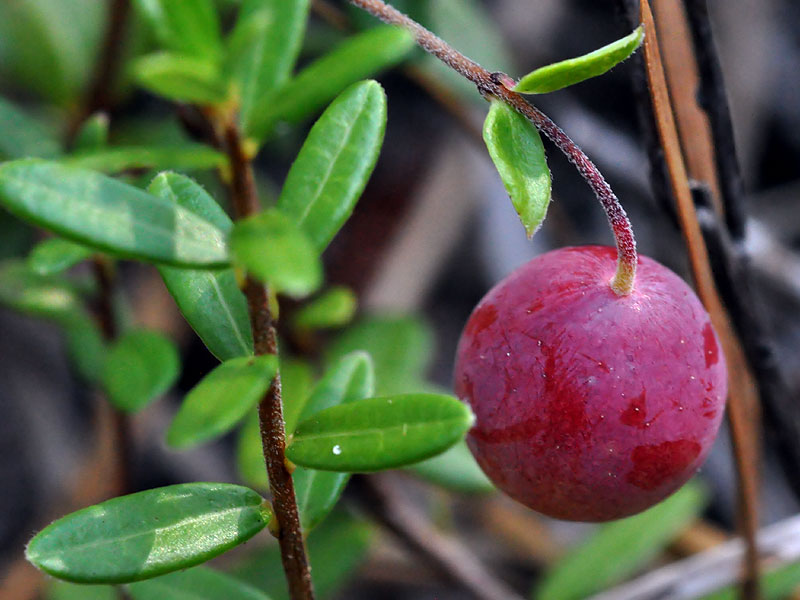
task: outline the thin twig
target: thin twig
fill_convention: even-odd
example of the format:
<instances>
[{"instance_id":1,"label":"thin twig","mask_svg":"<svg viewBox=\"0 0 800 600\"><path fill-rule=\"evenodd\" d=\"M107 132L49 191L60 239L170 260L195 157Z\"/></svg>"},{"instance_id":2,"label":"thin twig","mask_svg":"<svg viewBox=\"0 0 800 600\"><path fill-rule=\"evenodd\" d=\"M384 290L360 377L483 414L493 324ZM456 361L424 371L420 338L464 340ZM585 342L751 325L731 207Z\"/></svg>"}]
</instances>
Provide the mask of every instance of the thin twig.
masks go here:
<instances>
[{"instance_id":1,"label":"thin twig","mask_svg":"<svg viewBox=\"0 0 800 600\"><path fill-rule=\"evenodd\" d=\"M690 264L699 296L709 313L723 344L729 368L729 393L728 416L731 426L735 460L739 479L739 498L741 510L741 527L747 550L745 563L746 575L743 581L743 592L747 598L757 598L759 569L755 536L758 522L757 509L757 434L751 425L752 407L757 406L757 394L742 351L716 290L709 262L709 257L698 221L681 152L673 114L670 108L667 87L659 52L655 24L647 0L642 0L640 17L645 26L645 58L649 82L659 133L670 175L673 191L678 204L678 215L689 253Z\"/></svg>"},{"instance_id":2,"label":"thin twig","mask_svg":"<svg viewBox=\"0 0 800 600\"><path fill-rule=\"evenodd\" d=\"M519 596L487 571L479 560L462 545L447 537L431 526L424 515L404 499L404 493L400 484L391 473L364 477L359 480L363 506L384 526L450 580L463 587L479 600L522 600Z\"/></svg>"},{"instance_id":3,"label":"thin twig","mask_svg":"<svg viewBox=\"0 0 800 600\"><path fill-rule=\"evenodd\" d=\"M633 290L637 260L635 241L629 219L610 186L589 158L553 121L519 94L510 89L514 84L513 80L505 73L492 73L462 54L418 23L381 0L349 0L352 4L359 7L388 24L400 26L411 33L419 46L476 85L479 92L488 99L495 99L504 102L525 117L561 150L574 165L593 191L604 209L615 237L618 252L617 271L611 286L617 294L626 295Z\"/></svg>"},{"instance_id":4,"label":"thin twig","mask_svg":"<svg viewBox=\"0 0 800 600\"><path fill-rule=\"evenodd\" d=\"M275 516L278 526L277 535L290 595L293 600L313 600L314 594L292 478L285 461L285 430L282 409L280 375L276 376L260 403L258 409L263 450L269 479ZM229 122L224 128L224 138L231 169L232 180L231 184L232 200L237 219L256 214L260 211L251 162L244 150L241 137L235 124ZM247 299L254 339L254 347L256 355L278 355L277 335L269 305L268 291L264 285L248 276L243 290Z\"/></svg>"}]
</instances>

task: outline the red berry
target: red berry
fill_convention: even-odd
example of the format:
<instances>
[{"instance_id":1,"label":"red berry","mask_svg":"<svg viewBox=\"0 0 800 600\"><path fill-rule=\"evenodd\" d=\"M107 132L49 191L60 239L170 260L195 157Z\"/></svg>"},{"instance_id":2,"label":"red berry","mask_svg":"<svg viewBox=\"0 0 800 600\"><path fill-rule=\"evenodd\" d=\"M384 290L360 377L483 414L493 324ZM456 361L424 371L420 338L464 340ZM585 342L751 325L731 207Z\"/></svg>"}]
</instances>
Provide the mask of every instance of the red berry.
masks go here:
<instances>
[{"instance_id":1,"label":"red berry","mask_svg":"<svg viewBox=\"0 0 800 600\"><path fill-rule=\"evenodd\" d=\"M639 257L634 291L621 297L608 286L616 270L616 249L608 247L590 246L554 250L531 260L493 288L477 306L466 325L458 347L455 374L455 393L472 406L477 422L466 439L480 466L498 487L523 504L555 518L583 521L605 521L635 514L659 502L686 482L703 462L721 422L727 386L726 363L709 317L694 293L676 274L649 258Z\"/></svg>"}]
</instances>

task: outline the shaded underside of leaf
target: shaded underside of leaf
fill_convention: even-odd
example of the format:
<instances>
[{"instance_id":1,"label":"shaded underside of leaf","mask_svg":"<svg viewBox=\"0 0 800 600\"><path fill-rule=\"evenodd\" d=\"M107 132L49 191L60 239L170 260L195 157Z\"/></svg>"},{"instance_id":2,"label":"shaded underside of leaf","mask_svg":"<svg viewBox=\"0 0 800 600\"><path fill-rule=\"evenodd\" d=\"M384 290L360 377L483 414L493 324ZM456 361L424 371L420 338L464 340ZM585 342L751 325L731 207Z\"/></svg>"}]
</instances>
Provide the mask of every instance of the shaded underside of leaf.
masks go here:
<instances>
[{"instance_id":1,"label":"shaded underside of leaf","mask_svg":"<svg viewBox=\"0 0 800 600\"><path fill-rule=\"evenodd\" d=\"M133 600L270 600L267 595L250 585L223 573L206 567L195 567L188 570L165 575L152 579L131 584L129 590Z\"/></svg>"}]
</instances>

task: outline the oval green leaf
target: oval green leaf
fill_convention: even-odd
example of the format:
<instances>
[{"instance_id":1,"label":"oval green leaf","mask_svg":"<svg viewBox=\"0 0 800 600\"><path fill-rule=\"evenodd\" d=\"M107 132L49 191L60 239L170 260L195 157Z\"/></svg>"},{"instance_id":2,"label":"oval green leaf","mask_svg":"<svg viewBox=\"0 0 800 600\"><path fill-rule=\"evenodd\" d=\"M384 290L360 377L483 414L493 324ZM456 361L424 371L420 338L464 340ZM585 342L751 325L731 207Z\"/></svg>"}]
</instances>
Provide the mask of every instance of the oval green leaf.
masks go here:
<instances>
[{"instance_id":1,"label":"oval green leaf","mask_svg":"<svg viewBox=\"0 0 800 600\"><path fill-rule=\"evenodd\" d=\"M465 404L450 396L434 394L408 394L390 397L371 398L326 409L300 424L294 434L287 449L287 457L298 465L325 470L347 472L370 472L407 465L441 453L462 438L474 421L474 416Z\"/></svg>"},{"instance_id":2,"label":"oval green leaf","mask_svg":"<svg viewBox=\"0 0 800 600\"><path fill-rule=\"evenodd\" d=\"M213 0L135 0L135 4L154 32L160 44L165 48L189 55L213 60L218 59L222 46L219 17Z\"/></svg>"},{"instance_id":3,"label":"oval green leaf","mask_svg":"<svg viewBox=\"0 0 800 600\"><path fill-rule=\"evenodd\" d=\"M457 492L471 494L489 493L495 491L495 487L482 470L475 460L463 439L444 452L434 457L410 466L408 470L429 481L450 490Z\"/></svg>"},{"instance_id":4,"label":"oval green leaf","mask_svg":"<svg viewBox=\"0 0 800 600\"><path fill-rule=\"evenodd\" d=\"M295 297L301 297L312 293L322 284L322 267L318 254L309 238L285 215L277 209L269 209L259 214L239 222L235 226L230 238L230 247L236 261L250 273L259 279L267 283L277 292L282 292Z\"/></svg>"},{"instance_id":5,"label":"oval green leaf","mask_svg":"<svg viewBox=\"0 0 800 600\"><path fill-rule=\"evenodd\" d=\"M5 99L0 97L0 141L0 158L12 159L29 157L48 158L54 157L60 154L60 144L47 127L15 105Z\"/></svg>"},{"instance_id":6,"label":"oval green leaf","mask_svg":"<svg viewBox=\"0 0 800 600\"><path fill-rule=\"evenodd\" d=\"M111 402L119 409L128 412L136 412L169 389L179 376L180 360L174 344L161 334L154 331L139 330L129 332L122 336L109 352L104 364L102 382Z\"/></svg>"},{"instance_id":7,"label":"oval green leaf","mask_svg":"<svg viewBox=\"0 0 800 600\"><path fill-rule=\"evenodd\" d=\"M623 579L646 564L700 514L706 505L706 495L702 487L693 482L689 482L671 497L652 508L638 515L600 526L590 538L557 563L542 579L535 594L536 600L580 600Z\"/></svg>"},{"instance_id":8,"label":"oval green leaf","mask_svg":"<svg viewBox=\"0 0 800 600\"><path fill-rule=\"evenodd\" d=\"M188 394L167 433L167 442L172 446L178 448L187 448L220 436L234 427L261 398L269 387L277 371L277 357L272 355L233 358L221 364L205 377Z\"/></svg>"},{"instance_id":9,"label":"oval green leaf","mask_svg":"<svg viewBox=\"0 0 800 600\"><path fill-rule=\"evenodd\" d=\"M64 330L68 355L78 374L88 382L96 383L101 379L107 352L106 344L102 333L95 319L82 311L61 320L61 324Z\"/></svg>"},{"instance_id":10,"label":"oval green leaf","mask_svg":"<svg viewBox=\"0 0 800 600\"><path fill-rule=\"evenodd\" d=\"M227 85L222 77L217 64L190 56L165 52L161 52L139 58L132 65L134 76L143 87L156 94L175 101L212 105L223 103L227 98L228 92Z\"/></svg>"},{"instance_id":11,"label":"oval green leaf","mask_svg":"<svg viewBox=\"0 0 800 600\"><path fill-rule=\"evenodd\" d=\"M542 67L523 77L513 89L517 92L529 94L540 94L555 91L566 87L603 74L632 55L641 44L644 38L644 29L640 26L630 34L597 50L579 57L562 61Z\"/></svg>"},{"instance_id":12,"label":"oval green leaf","mask_svg":"<svg viewBox=\"0 0 800 600\"><path fill-rule=\"evenodd\" d=\"M306 330L335 328L343 326L351 321L356 311L357 305L357 298L352 290L343 286L337 286L331 288L305 306L296 313L293 320L295 327Z\"/></svg>"},{"instance_id":13,"label":"oval green leaf","mask_svg":"<svg viewBox=\"0 0 800 600\"><path fill-rule=\"evenodd\" d=\"M327 104L349 85L371 76L401 61L414 46L413 37L407 32L396 27L380 26L363 33L349 37L331 52L313 62L284 86L261 98L252 112L250 130L252 136L259 140L265 138L280 119L293 123L300 122Z\"/></svg>"},{"instance_id":14,"label":"oval green leaf","mask_svg":"<svg viewBox=\"0 0 800 600\"><path fill-rule=\"evenodd\" d=\"M287 435L292 433L309 398L310 393L314 387L314 372L309 363L301 360L282 357L280 361L280 366L284 422Z\"/></svg>"},{"instance_id":15,"label":"oval green leaf","mask_svg":"<svg viewBox=\"0 0 800 600\"><path fill-rule=\"evenodd\" d=\"M28 265L31 270L40 275L50 275L59 273L70 268L88 258L93 254L91 249L83 245L59 238L51 238L41 242L34 247L27 259Z\"/></svg>"},{"instance_id":16,"label":"oval green leaf","mask_svg":"<svg viewBox=\"0 0 800 600\"><path fill-rule=\"evenodd\" d=\"M286 179L277 206L294 220L307 234L320 253L325 248L350 215L376 163L384 135L386 120L386 97L380 85L374 81L363 81L348 88L328 107L312 128Z\"/></svg>"},{"instance_id":17,"label":"oval green leaf","mask_svg":"<svg viewBox=\"0 0 800 600\"><path fill-rule=\"evenodd\" d=\"M107 114L103 112L99 112L94 114L86 120L77 133L74 140L73 147L76 152L89 152L101 149L107 145L109 132L109 118Z\"/></svg>"},{"instance_id":18,"label":"oval green leaf","mask_svg":"<svg viewBox=\"0 0 800 600\"><path fill-rule=\"evenodd\" d=\"M67 279L53 275L45 276L33 272L22 262L8 260L0 264L0 304L26 314L60 321L64 321L73 315L82 311L81 299L76 289Z\"/></svg>"},{"instance_id":19,"label":"oval green leaf","mask_svg":"<svg viewBox=\"0 0 800 600\"><path fill-rule=\"evenodd\" d=\"M246 541L266 526L272 516L260 495L245 487L221 483L191 483L164 487L115 498L68 515L52 523L33 538L26 549L26 558L39 568L58 578L78 583L125 583L149 578L199 564Z\"/></svg>"},{"instance_id":20,"label":"oval green leaf","mask_svg":"<svg viewBox=\"0 0 800 600\"><path fill-rule=\"evenodd\" d=\"M538 131L528 120L502 101L492 101L491 107L484 124L483 135L487 148L529 238L533 236L540 226L546 215L551 198L551 176L546 160L544 148Z\"/></svg>"},{"instance_id":21,"label":"oval green leaf","mask_svg":"<svg viewBox=\"0 0 800 600\"><path fill-rule=\"evenodd\" d=\"M0 203L19 218L51 230L66 238L119 256L182 266L225 266L229 259L223 232L206 220L178 205L101 174L38 160L21 160L3 164L0 168Z\"/></svg>"},{"instance_id":22,"label":"oval green leaf","mask_svg":"<svg viewBox=\"0 0 800 600\"><path fill-rule=\"evenodd\" d=\"M374 377L371 359L365 352L355 352L344 357L331 367L312 392L302 414L303 419L311 416L326 408L365 399L374 393ZM296 468L292 473L302 528L308 532L318 525L334 507L349 479L349 474L305 468L301 466Z\"/></svg>"},{"instance_id":23,"label":"oval green leaf","mask_svg":"<svg viewBox=\"0 0 800 600\"><path fill-rule=\"evenodd\" d=\"M253 354L253 340L246 300L240 290L233 269L212 270L160 267L159 271L168 289L186 320L213 354L222 361L241 356L247 356ZM162 173L153 180L148 189L151 194L177 204L211 223L227 235L233 227L231 220L214 199L198 184L188 177L172 173Z\"/></svg>"},{"instance_id":24,"label":"oval green leaf","mask_svg":"<svg viewBox=\"0 0 800 600\"><path fill-rule=\"evenodd\" d=\"M246 0L240 9L238 19L230 38L226 61L238 86L240 101L240 125L245 136L250 135L252 114L259 109L259 100L285 83L290 75L300 49L308 16L309 0L296 0L289 2L282 0Z\"/></svg>"},{"instance_id":25,"label":"oval green leaf","mask_svg":"<svg viewBox=\"0 0 800 600\"><path fill-rule=\"evenodd\" d=\"M372 316L351 325L329 345L325 358L329 365L346 354L358 350L366 351L373 360L376 382L376 394L383 395L396 394L422 390L425 386L423 378L432 356L433 336L429 327L422 321L416 318L400 316Z\"/></svg>"},{"instance_id":26,"label":"oval green leaf","mask_svg":"<svg viewBox=\"0 0 800 600\"><path fill-rule=\"evenodd\" d=\"M217 168L225 164L225 158L222 153L203 144L186 144L170 146L135 146L102 148L79 152L64 158L61 162L70 166L94 170L112 174L135 169L175 169L196 170Z\"/></svg>"},{"instance_id":27,"label":"oval green leaf","mask_svg":"<svg viewBox=\"0 0 800 600\"><path fill-rule=\"evenodd\" d=\"M152 579L131 584L128 590L134 600L270 600L266 594L246 583L218 571L205 567L196 567L185 571L165 575Z\"/></svg>"}]
</instances>

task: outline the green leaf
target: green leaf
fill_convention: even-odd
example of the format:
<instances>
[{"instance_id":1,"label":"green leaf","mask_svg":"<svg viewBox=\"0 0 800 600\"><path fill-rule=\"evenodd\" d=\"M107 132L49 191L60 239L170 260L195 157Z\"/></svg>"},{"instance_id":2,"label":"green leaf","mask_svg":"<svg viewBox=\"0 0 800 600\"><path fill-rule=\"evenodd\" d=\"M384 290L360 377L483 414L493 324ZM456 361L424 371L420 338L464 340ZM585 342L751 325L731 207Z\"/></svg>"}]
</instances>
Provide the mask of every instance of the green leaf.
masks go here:
<instances>
[{"instance_id":1,"label":"green leaf","mask_svg":"<svg viewBox=\"0 0 800 600\"><path fill-rule=\"evenodd\" d=\"M159 271L167 287L185 318L212 353L221 360L251 355L253 351L253 340L246 300L240 290L233 269L215 270L201 270L160 267ZM211 223L227 235L233 227L231 220L213 198L199 185L188 177L172 173L162 173L153 180L148 189L151 194L177 204Z\"/></svg>"},{"instance_id":2,"label":"green leaf","mask_svg":"<svg viewBox=\"0 0 800 600\"><path fill-rule=\"evenodd\" d=\"M250 124L253 113L261 108L260 103L269 93L283 85L289 77L300 49L307 21L309 4L308 0L246 0L241 7L238 20L230 39L227 60L239 89L240 103L240 124L244 135L250 135Z\"/></svg>"},{"instance_id":3,"label":"green leaf","mask_svg":"<svg viewBox=\"0 0 800 600\"><path fill-rule=\"evenodd\" d=\"M79 583L121 583L137 581L196 565L246 541L265 527L272 517L261 496L248 488L222 483L190 483L159 488L120 497L77 511L52 523L33 538L26 549L26 558L37 567L58 578Z\"/></svg>"},{"instance_id":4,"label":"green leaf","mask_svg":"<svg viewBox=\"0 0 800 600\"><path fill-rule=\"evenodd\" d=\"M453 491L470 494L490 493L497 490L483 472L475 460L464 441L462 440L443 453L419 463L409 466L408 470L431 482Z\"/></svg>"},{"instance_id":5,"label":"green leaf","mask_svg":"<svg viewBox=\"0 0 800 600\"><path fill-rule=\"evenodd\" d=\"M140 12L146 19L155 33L160 44L165 48L188 55L213 60L220 56L222 45L219 18L213 0L134 0Z\"/></svg>"},{"instance_id":6,"label":"green leaf","mask_svg":"<svg viewBox=\"0 0 800 600\"><path fill-rule=\"evenodd\" d=\"M381 26L363 33L349 37L330 53L312 63L284 86L262 100L252 112L250 130L252 136L260 141L268 135L277 121L284 120L296 124L327 104L347 86L373 75L401 61L415 44L411 35L403 30L387 26Z\"/></svg>"},{"instance_id":7,"label":"green leaf","mask_svg":"<svg viewBox=\"0 0 800 600\"><path fill-rule=\"evenodd\" d=\"M184 266L223 266L227 264L228 256L224 233L208 221L176 204L95 172L72 168L56 163L34 160L21 160L3 164L0 168L0 203L18 217L56 232L66 238L120 256Z\"/></svg>"},{"instance_id":8,"label":"green leaf","mask_svg":"<svg viewBox=\"0 0 800 600\"><path fill-rule=\"evenodd\" d=\"M533 596L538 600L566 600L586 598L596 592L623 579L646 564L701 513L706 503L706 495L702 487L691 481L666 500L652 508L635 516L600 526L591 537L554 566L544 577Z\"/></svg>"},{"instance_id":9,"label":"green leaf","mask_svg":"<svg viewBox=\"0 0 800 600\"><path fill-rule=\"evenodd\" d=\"M551 198L551 178L542 141L536 128L524 117L503 102L499 101L492 101L491 107L484 124L483 135L488 150L529 238L535 234L545 217Z\"/></svg>"},{"instance_id":10,"label":"green leaf","mask_svg":"<svg viewBox=\"0 0 800 600\"><path fill-rule=\"evenodd\" d=\"M374 363L376 382L376 394L387 395L420 390L424 388L423 377L430 361L433 345L433 334L423 321L410 317L374 316L360 321L349 327L329 345L325 357L328 365L342 356L356 350L364 350L370 355Z\"/></svg>"},{"instance_id":11,"label":"green leaf","mask_svg":"<svg viewBox=\"0 0 800 600\"><path fill-rule=\"evenodd\" d=\"M467 405L450 396L420 393L378 398L371 398L326 409L299 424L287 449L287 457L298 465L325 470L345 472L370 472L406 465L439 454L457 442L473 424L474 417Z\"/></svg>"},{"instance_id":12,"label":"green leaf","mask_svg":"<svg viewBox=\"0 0 800 600\"><path fill-rule=\"evenodd\" d=\"M238 473L241 480L254 488L265 491L269 489L269 483L267 477L260 430L259 415L254 411L246 417L245 422L239 433L236 450L236 464Z\"/></svg>"},{"instance_id":13,"label":"green leaf","mask_svg":"<svg viewBox=\"0 0 800 600\"><path fill-rule=\"evenodd\" d=\"M154 93L175 101L211 105L220 104L226 101L228 93L227 85L215 63L185 55L165 52L161 52L139 58L132 65L134 76L141 85Z\"/></svg>"},{"instance_id":14,"label":"green leaf","mask_svg":"<svg viewBox=\"0 0 800 600\"><path fill-rule=\"evenodd\" d=\"M268 209L262 213L238 222L234 227L230 240L230 247L237 263L261 280L267 283L276 291L299 297L312 293L322 284L322 266L317 252L308 238L288 217L276 209Z\"/></svg>"},{"instance_id":15,"label":"green leaf","mask_svg":"<svg viewBox=\"0 0 800 600\"><path fill-rule=\"evenodd\" d=\"M0 304L29 315L51 319L61 322L82 311L82 304L75 287L65 279L55 276L45 276L34 273L23 263L15 261L6 261L0 264Z\"/></svg>"},{"instance_id":16,"label":"green leaf","mask_svg":"<svg viewBox=\"0 0 800 600\"><path fill-rule=\"evenodd\" d=\"M640 26L630 34L597 50L582 56L542 67L523 77L513 89L518 93L537 94L552 92L603 74L632 55L641 44L644 38L644 29Z\"/></svg>"},{"instance_id":17,"label":"green leaf","mask_svg":"<svg viewBox=\"0 0 800 600\"><path fill-rule=\"evenodd\" d=\"M295 314L293 320L295 327L306 330L336 328L343 326L351 321L357 309L357 298L352 290L343 286L336 286L329 289L302 308Z\"/></svg>"},{"instance_id":18,"label":"green leaf","mask_svg":"<svg viewBox=\"0 0 800 600\"><path fill-rule=\"evenodd\" d=\"M106 146L108 142L109 128L109 119L107 114L103 113L95 113L83 123L75 137L73 147L76 152L90 152L98 150Z\"/></svg>"},{"instance_id":19,"label":"green leaf","mask_svg":"<svg viewBox=\"0 0 800 600\"><path fill-rule=\"evenodd\" d=\"M316 591L319 598L323 599L332 598L343 584L352 577L354 571L364 561L374 534L370 524L341 512L335 512L309 535L307 546ZM289 600L285 578L282 573L280 553L276 544L252 554L234 569L233 574L264 590L275 600Z\"/></svg>"},{"instance_id":20,"label":"green leaf","mask_svg":"<svg viewBox=\"0 0 800 600\"><path fill-rule=\"evenodd\" d=\"M234 427L263 396L274 378L278 367L277 357L270 355L261 356L241 357L228 360L217 367L189 392L167 433L167 442L172 446L178 448L187 448L220 436Z\"/></svg>"},{"instance_id":21,"label":"green leaf","mask_svg":"<svg viewBox=\"0 0 800 600\"><path fill-rule=\"evenodd\" d=\"M167 146L138 147L134 146L124 147L102 148L76 153L62 159L61 163L74 167L95 170L112 174L134 169L182 169L191 170L212 169L222 166L226 161L225 156L218 151L203 144L187 144Z\"/></svg>"},{"instance_id":22,"label":"green leaf","mask_svg":"<svg viewBox=\"0 0 800 600\"><path fill-rule=\"evenodd\" d=\"M374 393L374 377L371 360L367 354L362 352L355 352L342 358L337 364L330 368L314 389L305 407L301 418L305 419L327 408L365 399ZM305 531L309 531L321 522L333 508L338 500L349 478L349 474L305 468L301 466L294 470L293 477L302 526Z\"/></svg>"},{"instance_id":23,"label":"green leaf","mask_svg":"<svg viewBox=\"0 0 800 600\"><path fill-rule=\"evenodd\" d=\"M30 157L50 158L57 156L60 152L60 144L47 127L4 98L0 97L0 150L0 158L8 159Z\"/></svg>"},{"instance_id":24,"label":"green leaf","mask_svg":"<svg viewBox=\"0 0 800 600\"><path fill-rule=\"evenodd\" d=\"M29 268L36 273L42 275L57 274L89 258L92 254L92 250L83 245L59 238L51 238L41 242L34 247L27 259Z\"/></svg>"},{"instance_id":25,"label":"green leaf","mask_svg":"<svg viewBox=\"0 0 800 600\"><path fill-rule=\"evenodd\" d=\"M364 81L349 87L329 106L312 128L288 175L277 205L303 229L321 253L350 215L375 165L383 139L386 121L386 97L380 85L374 81Z\"/></svg>"},{"instance_id":26,"label":"green leaf","mask_svg":"<svg viewBox=\"0 0 800 600\"><path fill-rule=\"evenodd\" d=\"M205 567L196 567L185 571L173 573L145 581L131 584L129 590L133 600L269 600L268 596L254 587L218 571Z\"/></svg>"},{"instance_id":27,"label":"green leaf","mask_svg":"<svg viewBox=\"0 0 800 600\"><path fill-rule=\"evenodd\" d=\"M290 359L282 358L280 364L283 410L285 428L287 435L292 433L308 400L314 384L314 374L312 368L307 362L296 359Z\"/></svg>"},{"instance_id":28,"label":"green leaf","mask_svg":"<svg viewBox=\"0 0 800 600\"><path fill-rule=\"evenodd\" d=\"M99 382L103 373L107 350L106 344L101 331L93 318L83 312L78 312L73 315L61 321L66 337L67 350L69 357L80 376L87 381L93 383Z\"/></svg>"},{"instance_id":29,"label":"green leaf","mask_svg":"<svg viewBox=\"0 0 800 600\"><path fill-rule=\"evenodd\" d=\"M174 344L162 335L153 331L140 330L127 333L111 348L105 361L102 380L110 401L119 409L128 412L137 412L150 402L168 390L176 380L180 369L180 360Z\"/></svg>"},{"instance_id":30,"label":"green leaf","mask_svg":"<svg viewBox=\"0 0 800 600\"><path fill-rule=\"evenodd\" d=\"M114 587L103 585L86 585L74 584L57 580L53 580L47 589L45 596L46 600L118 600L119 597Z\"/></svg>"}]
</instances>

